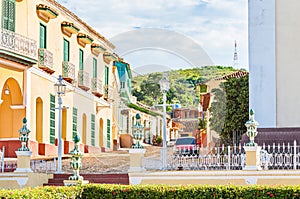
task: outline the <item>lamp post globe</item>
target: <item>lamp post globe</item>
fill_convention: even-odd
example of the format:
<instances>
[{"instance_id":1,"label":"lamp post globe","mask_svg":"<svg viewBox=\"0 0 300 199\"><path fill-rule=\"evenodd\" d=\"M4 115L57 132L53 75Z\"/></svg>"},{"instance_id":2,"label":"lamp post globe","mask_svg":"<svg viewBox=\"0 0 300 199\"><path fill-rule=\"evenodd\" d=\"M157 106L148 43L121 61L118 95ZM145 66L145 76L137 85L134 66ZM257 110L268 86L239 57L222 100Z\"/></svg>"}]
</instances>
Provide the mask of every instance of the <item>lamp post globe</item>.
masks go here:
<instances>
[{"instance_id":1,"label":"lamp post globe","mask_svg":"<svg viewBox=\"0 0 300 199\"><path fill-rule=\"evenodd\" d=\"M160 86L160 88L163 93L168 91L169 89L169 87L170 83L167 78L167 74L168 73L164 72L163 77L159 82Z\"/></svg>"},{"instance_id":2,"label":"lamp post globe","mask_svg":"<svg viewBox=\"0 0 300 199\"><path fill-rule=\"evenodd\" d=\"M54 88L56 93L58 97L61 97L65 95L66 87L66 85L62 82L63 80L61 75L59 75L58 80L58 82L54 84Z\"/></svg>"}]
</instances>

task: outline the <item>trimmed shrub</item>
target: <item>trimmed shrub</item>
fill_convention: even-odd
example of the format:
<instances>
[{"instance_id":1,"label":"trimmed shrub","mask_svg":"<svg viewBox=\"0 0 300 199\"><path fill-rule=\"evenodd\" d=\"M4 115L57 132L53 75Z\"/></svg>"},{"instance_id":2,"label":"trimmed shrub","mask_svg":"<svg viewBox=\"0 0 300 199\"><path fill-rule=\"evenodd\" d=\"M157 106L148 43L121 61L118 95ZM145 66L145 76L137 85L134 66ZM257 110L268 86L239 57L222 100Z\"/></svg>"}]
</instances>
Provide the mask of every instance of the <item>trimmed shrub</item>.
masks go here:
<instances>
[{"instance_id":1,"label":"trimmed shrub","mask_svg":"<svg viewBox=\"0 0 300 199\"><path fill-rule=\"evenodd\" d=\"M84 186L72 187L45 187L29 188L21 190L0 190L0 198L13 198L32 199L40 198L55 199L53 198L93 199L160 199L228 199L232 198L237 199L264 199L268 198L285 199L295 199L300 197L300 186L245 186L223 185L216 186L204 185L158 185L125 185L103 184L89 184Z\"/></svg>"},{"instance_id":2,"label":"trimmed shrub","mask_svg":"<svg viewBox=\"0 0 300 199\"><path fill-rule=\"evenodd\" d=\"M3 198L7 199L10 198L35 199L44 199L42 198L51 199L61 199L65 198L70 199L80 198L81 197L82 187L80 186L60 187L50 186L46 186L44 187L26 188L21 190L17 189L9 190L0 190L0 197L3 199Z\"/></svg>"}]
</instances>

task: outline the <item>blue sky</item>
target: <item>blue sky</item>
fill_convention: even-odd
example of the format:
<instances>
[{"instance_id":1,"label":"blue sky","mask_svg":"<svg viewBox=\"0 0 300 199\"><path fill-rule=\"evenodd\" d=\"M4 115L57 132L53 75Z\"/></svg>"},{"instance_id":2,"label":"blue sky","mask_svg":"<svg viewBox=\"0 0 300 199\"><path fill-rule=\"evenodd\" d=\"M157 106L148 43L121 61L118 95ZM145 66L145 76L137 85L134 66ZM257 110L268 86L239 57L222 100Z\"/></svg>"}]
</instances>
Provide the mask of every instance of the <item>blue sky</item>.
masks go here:
<instances>
[{"instance_id":1,"label":"blue sky","mask_svg":"<svg viewBox=\"0 0 300 199\"><path fill-rule=\"evenodd\" d=\"M117 46L124 44L117 42L121 39L118 36L129 31L144 29L160 29L170 31L192 40L204 50L211 59L215 65L233 65L234 40L236 40L238 45L239 67L248 69L247 15L247 0L109 0L86 0L82 1L78 0L56 0L73 12L97 31L111 41ZM143 65L150 65L152 64L165 66L169 66L174 69L192 67L186 61L173 54L168 54L168 51L162 53L154 49L145 49L124 55L121 51L121 56L130 63L133 69ZM178 48L177 43L172 41L168 50ZM182 51L188 52L189 50L187 46L181 45ZM153 38L159 36L154 34ZM116 52L120 54L117 47Z\"/></svg>"}]
</instances>

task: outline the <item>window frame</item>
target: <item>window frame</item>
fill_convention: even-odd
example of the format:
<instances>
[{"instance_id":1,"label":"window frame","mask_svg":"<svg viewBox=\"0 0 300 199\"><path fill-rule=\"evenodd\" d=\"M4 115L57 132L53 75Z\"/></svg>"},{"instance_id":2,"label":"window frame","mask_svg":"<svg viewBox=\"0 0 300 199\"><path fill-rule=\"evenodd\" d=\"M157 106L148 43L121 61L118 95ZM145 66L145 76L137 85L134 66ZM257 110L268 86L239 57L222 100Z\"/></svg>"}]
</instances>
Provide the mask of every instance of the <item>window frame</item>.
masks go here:
<instances>
[{"instance_id":1,"label":"window frame","mask_svg":"<svg viewBox=\"0 0 300 199\"><path fill-rule=\"evenodd\" d=\"M47 26L41 23L40 24L40 43L39 47L42 48L46 49L47 47ZM44 31L42 34L42 30ZM43 41L42 39L43 37Z\"/></svg>"}]
</instances>

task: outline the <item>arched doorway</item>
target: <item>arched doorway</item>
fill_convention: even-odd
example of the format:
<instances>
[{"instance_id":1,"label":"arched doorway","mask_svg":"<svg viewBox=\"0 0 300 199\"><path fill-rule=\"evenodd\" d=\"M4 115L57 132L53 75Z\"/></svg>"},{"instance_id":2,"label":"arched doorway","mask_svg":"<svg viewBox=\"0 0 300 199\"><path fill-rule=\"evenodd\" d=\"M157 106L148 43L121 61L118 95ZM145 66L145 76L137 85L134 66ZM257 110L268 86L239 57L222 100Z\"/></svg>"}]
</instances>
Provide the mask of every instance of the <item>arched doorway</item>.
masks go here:
<instances>
[{"instance_id":1,"label":"arched doorway","mask_svg":"<svg viewBox=\"0 0 300 199\"><path fill-rule=\"evenodd\" d=\"M22 120L25 116L26 115L25 111L25 107L23 105L23 96L20 87L18 83L15 79L11 78L8 78L4 84L3 89L2 87L1 98L2 102L0 106L0 138L18 138L19 136L18 130L22 127Z\"/></svg>"},{"instance_id":2,"label":"arched doorway","mask_svg":"<svg viewBox=\"0 0 300 199\"><path fill-rule=\"evenodd\" d=\"M43 102L41 98L39 96L36 100L36 139L38 143L43 143Z\"/></svg>"},{"instance_id":3,"label":"arched doorway","mask_svg":"<svg viewBox=\"0 0 300 199\"><path fill-rule=\"evenodd\" d=\"M86 145L86 131L87 123L86 114L83 114L82 119L82 143Z\"/></svg>"},{"instance_id":4,"label":"arched doorway","mask_svg":"<svg viewBox=\"0 0 300 199\"><path fill-rule=\"evenodd\" d=\"M104 137L103 132L103 120L104 119L100 118L99 123L99 145L100 147L104 147L103 144Z\"/></svg>"}]
</instances>

